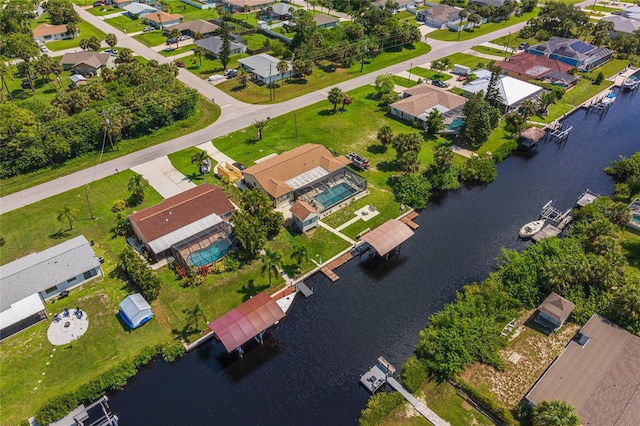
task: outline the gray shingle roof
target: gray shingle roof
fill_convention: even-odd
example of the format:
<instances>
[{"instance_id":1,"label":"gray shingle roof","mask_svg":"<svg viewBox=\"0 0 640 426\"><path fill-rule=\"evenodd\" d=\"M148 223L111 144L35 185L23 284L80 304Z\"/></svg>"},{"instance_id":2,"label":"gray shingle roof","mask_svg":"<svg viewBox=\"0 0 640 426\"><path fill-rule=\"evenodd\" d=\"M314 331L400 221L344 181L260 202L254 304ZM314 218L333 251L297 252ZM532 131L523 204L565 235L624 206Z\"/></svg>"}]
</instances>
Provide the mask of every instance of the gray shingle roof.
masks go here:
<instances>
[{"instance_id":1,"label":"gray shingle roof","mask_svg":"<svg viewBox=\"0 0 640 426\"><path fill-rule=\"evenodd\" d=\"M217 36L209 37L195 41L195 44L202 47L207 50L215 54L219 54L222 50L223 41L221 37ZM229 48L232 51L246 47L242 44L232 41L231 40Z\"/></svg>"},{"instance_id":2,"label":"gray shingle roof","mask_svg":"<svg viewBox=\"0 0 640 426\"><path fill-rule=\"evenodd\" d=\"M0 266L0 307L2 311L7 310L14 303L37 292L43 291L67 280L99 266L100 262L85 237L82 235L40 252L33 253L7 264Z\"/></svg>"}]
</instances>

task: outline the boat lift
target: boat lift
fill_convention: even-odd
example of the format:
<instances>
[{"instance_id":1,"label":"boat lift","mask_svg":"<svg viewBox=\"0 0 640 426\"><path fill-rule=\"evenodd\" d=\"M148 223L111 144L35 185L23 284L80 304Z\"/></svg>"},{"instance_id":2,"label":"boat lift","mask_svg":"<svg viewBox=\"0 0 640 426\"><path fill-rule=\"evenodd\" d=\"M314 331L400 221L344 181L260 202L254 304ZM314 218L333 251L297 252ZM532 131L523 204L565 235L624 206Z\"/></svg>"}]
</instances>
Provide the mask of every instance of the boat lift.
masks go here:
<instances>
[{"instance_id":1,"label":"boat lift","mask_svg":"<svg viewBox=\"0 0 640 426\"><path fill-rule=\"evenodd\" d=\"M573 209L568 209L567 211L563 212L557 209L553 205L553 200L550 200L543 206L541 211L540 218L556 226L560 225L569 215Z\"/></svg>"}]
</instances>

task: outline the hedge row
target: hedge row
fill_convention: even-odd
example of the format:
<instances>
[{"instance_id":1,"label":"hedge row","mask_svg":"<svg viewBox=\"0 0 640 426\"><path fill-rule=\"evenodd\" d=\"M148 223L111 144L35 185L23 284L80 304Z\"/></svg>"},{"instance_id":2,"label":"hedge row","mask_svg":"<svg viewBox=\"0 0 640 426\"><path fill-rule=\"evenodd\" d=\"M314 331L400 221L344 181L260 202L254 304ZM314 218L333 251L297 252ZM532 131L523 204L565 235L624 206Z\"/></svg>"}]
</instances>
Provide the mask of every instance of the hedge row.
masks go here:
<instances>
[{"instance_id":1,"label":"hedge row","mask_svg":"<svg viewBox=\"0 0 640 426\"><path fill-rule=\"evenodd\" d=\"M362 412L359 421L359 426L370 426L379 425L385 418L389 414L404 401L404 397L399 392L386 393L382 392L374 395L368 400L367 407Z\"/></svg>"},{"instance_id":2,"label":"hedge row","mask_svg":"<svg viewBox=\"0 0 640 426\"><path fill-rule=\"evenodd\" d=\"M491 413L497 418L507 425L517 425L519 424L515 419L509 410L484 394L480 392L460 378L455 378L455 385L464 391L471 399Z\"/></svg>"}]
</instances>

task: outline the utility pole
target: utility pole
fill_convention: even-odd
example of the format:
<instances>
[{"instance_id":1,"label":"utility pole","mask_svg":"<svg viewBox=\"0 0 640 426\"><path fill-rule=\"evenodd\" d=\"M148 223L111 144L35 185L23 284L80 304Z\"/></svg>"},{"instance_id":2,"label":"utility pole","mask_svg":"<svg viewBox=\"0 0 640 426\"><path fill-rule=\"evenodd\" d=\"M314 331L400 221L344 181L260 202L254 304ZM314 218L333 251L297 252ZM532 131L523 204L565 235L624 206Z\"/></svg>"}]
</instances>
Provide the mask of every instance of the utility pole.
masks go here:
<instances>
[{"instance_id":1,"label":"utility pole","mask_svg":"<svg viewBox=\"0 0 640 426\"><path fill-rule=\"evenodd\" d=\"M92 209L90 203L88 191L88 185L86 184L84 185L85 195L86 199L91 220L95 219L94 214L93 216Z\"/></svg>"},{"instance_id":2,"label":"utility pole","mask_svg":"<svg viewBox=\"0 0 640 426\"><path fill-rule=\"evenodd\" d=\"M409 76L408 80L411 81L412 65L412 61L410 64Z\"/></svg>"},{"instance_id":3,"label":"utility pole","mask_svg":"<svg viewBox=\"0 0 640 426\"><path fill-rule=\"evenodd\" d=\"M102 114L104 121L103 145L104 147L104 142L106 141L106 137L108 137L110 142L110 145L113 152L114 148L113 142L110 131L110 121L107 115L107 113L105 109L103 107Z\"/></svg>"}]
</instances>

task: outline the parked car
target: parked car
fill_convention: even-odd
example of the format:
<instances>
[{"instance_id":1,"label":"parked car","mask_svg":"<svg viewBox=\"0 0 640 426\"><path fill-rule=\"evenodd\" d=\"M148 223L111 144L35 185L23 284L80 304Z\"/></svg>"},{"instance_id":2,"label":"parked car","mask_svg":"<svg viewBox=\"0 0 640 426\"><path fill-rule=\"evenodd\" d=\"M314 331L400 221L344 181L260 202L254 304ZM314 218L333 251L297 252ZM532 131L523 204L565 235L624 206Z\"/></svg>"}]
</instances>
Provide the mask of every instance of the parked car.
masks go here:
<instances>
[{"instance_id":1,"label":"parked car","mask_svg":"<svg viewBox=\"0 0 640 426\"><path fill-rule=\"evenodd\" d=\"M245 170L246 168L243 164L238 162L236 162L232 163L234 167L235 167L241 171Z\"/></svg>"},{"instance_id":2,"label":"parked car","mask_svg":"<svg viewBox=\"0 0 640 426\"><path fill-rule=\"evenodd\" d=\"M174 38L170 38L168 39L167 39L166 43L167 45L174 44L178 41Z\"/></svg>"},{"instance_id":3,"label":"parked car","mask_svg":"<svg viewBox=\"0 0 640 426\"><path fill-rule=\"evenodd\" d=\"M238 73L237 70L228 70L228 72L226 74L227 79L230 79L236 77Z\"/></svg>"},{"instance_id":4,"label":"parked car","mask_svg":"<svg viewBox=\"0 0 640 426\"><path fill-rule=\"evenodd\" d=\"M99 0L100 1L95 1L93 4L94 7L99 7L104 6L105 3L104 2Z\"/></svg>"},{"instance_id":5,"label":"parked car","mask_svg":"<svg viewBox=\"0 0 640 426\"><path fill-rule=\"evenodd\" d=\"M175 62L176 66L180 68L184 68L185 67L185 63L181 61L177 61L179 62Z\"/></svg>"},{"instance_id":6,"label":"parked car","mask_svg":"<svg viewBox=\"0 0 640 426\"><path fill-rule=\"evenodd\" d=\"M520 50L527 50L530 46L530 44L525 42L524 42L520 44L519 47Z\"/></svg>"},{"instance_id":7,"label":"parked car","mask_svg":"<svg viewBox=\"0 0 640 426\"><path fill-rule=\"evenodd\" d=\"M49 51L49 50L45 45L41 45L40 47L40 51L44 53L50 52Z\"/></svg>"},{"instance_id":8,"label":"parked car","mask_svg":"<svg viewBox=\"0 0 640 426\"><path fill-rule=\"evenodd\" d=\"M431 84L438 87L443 88L449 87L448 86L448 84L440 80L432 80Z\"/></svg>"},{"instance_id":9,"label":"parked car","mask_svg":"<svg viewBox=\"0 0 640 426\"><path fill-rule=\"evenodd\" d=\"M154 30L154 28L150 26L145 27L142 31L145 32L143 33L149 32Z\"/></svg>"},{"instance_id":10,"label":"parked car","mask_svg":"<svg viewBox=\"0 0 640 426\"><path fill-rule=\"evenodd\" d=\"M117 51L117 50L109 48L104 51L105 53L109 53L114 56L116 56L118 52Z\"/></svg>"},{"instance_id":11,"label":"parked car","mask_svg":"<svg viewBox=\"0 0 640 426\"><path fill-rule=\"evenodd\" d=\"M219 74L215 74L208 77L208 81L215 81L220 80L224 78L225 77Z\"/></svg>"},{"instance_id":12,"label":"parked car","mask_svg":"<svg viewBox=\"0 0 640 426\"><path fill-rule=\"evenodd\" d=\"M233 69L228 69L223 72L223 74L226 78L227 77L231 74L235 75L233 76L237 75L237 70Z\"/></svg>"},{"instance_id":13,"label":"parked car","mask_svg":"<svg viewBox=\"0 0 640 426\"><path fill-rule=\"evenodd\" d=\"M614 15L622 15L623 13L623 12L619 10L614 10L616 11L610 12Z\"/></svg>"},{"instance_id":14,"label":"parked car","mask_svg":"<svg viewBox=\"0 0 640 426\"><path fill-rule=\"evenodd\" d=\"M190 37L187 35L182 35L178 37L178 40L181 41L188 40Z\"/></svg>"}]
</instances>

